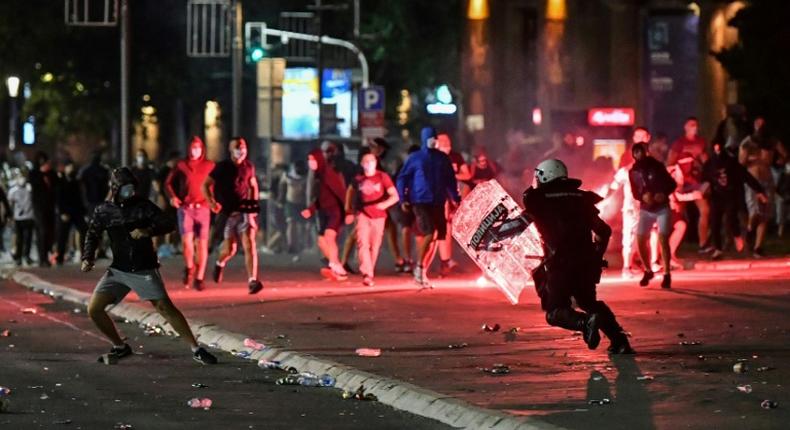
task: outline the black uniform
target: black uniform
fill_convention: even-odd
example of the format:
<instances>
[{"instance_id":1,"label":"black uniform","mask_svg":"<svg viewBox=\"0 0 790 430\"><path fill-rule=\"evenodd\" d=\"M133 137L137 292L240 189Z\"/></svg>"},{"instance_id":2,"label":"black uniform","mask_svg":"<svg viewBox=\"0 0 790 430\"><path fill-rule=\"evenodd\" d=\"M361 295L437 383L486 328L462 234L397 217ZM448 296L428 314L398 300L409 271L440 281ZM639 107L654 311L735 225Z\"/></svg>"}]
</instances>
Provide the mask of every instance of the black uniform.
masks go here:
<instances>
[{"instance_id":1,"label":"black uniform","mask_svg":"<svg viewBox=\"0 0 790 430\"><path fill-rule=\"evenodd\" d=\"M612 230L599 216L595 204L603 199L590 191L579 190L582 181L575 179L559 178L535 188L531 187L524 192L523 200L525 208L524 215L528 221L534 222L543 240L545 259L534 274L536 287L548 324L585 333L585 340L592 350L597 346L597 341L591 341L591 337L598 337L597 330L601 330L613 342L610 351L619 353L631 350L628 341L610 308L596 297L596 285L599 281L604 263L603 258ZM572 297L585 313L572 308ZM598 236L594 241L592 233Z\"/></svg>"},{"instance_id":2,"label":"black uniform","mask_svg":"<svg viewBox=\"0 0 790 430\"><path fill-rule=\"evenodd\" d=\"M79 196L81 191L80 186L75 174L68 175L64 173L59 179L56 188L56 206L58 215L57 230L57 263L61 265L64 261L67 241L72 228L76 229L82 238L87 228L85 217L85 209L83 201Z\"/></svg>"}]
</instances>

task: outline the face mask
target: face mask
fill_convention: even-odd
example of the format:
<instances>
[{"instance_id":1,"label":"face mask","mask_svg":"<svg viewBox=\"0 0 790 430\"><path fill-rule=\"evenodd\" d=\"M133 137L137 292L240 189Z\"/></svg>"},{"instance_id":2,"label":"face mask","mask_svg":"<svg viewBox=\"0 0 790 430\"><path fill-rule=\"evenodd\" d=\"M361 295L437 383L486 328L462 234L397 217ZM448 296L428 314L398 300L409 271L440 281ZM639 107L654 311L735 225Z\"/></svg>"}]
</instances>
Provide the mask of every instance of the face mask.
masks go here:
<instances>
[{"instance_id":1,"label":"face mask","mask_svg":"<svg viewBox=\"0 0 790 430\"><path fill-rule=\"evenodd\" d=\"M134 195L135 190L133 184L126 184L121 187L118 192L118 195L122 201L130 198Z\"/></svg>"},{"instance_id":2,"label":"face mask","mask_svg":"<svg viewBox=\"0 0 790 430\"><path fill-rule=\"evenodd\" d=\"M242 160L246 157L247 153L246 149L241 148L237 148L232 150L232 155L234 159L238 161Z\"/></svg>"},{"instance_id":3,"label":"face mask","mask_svg":"<svg viewBox=\"0 0 790 430\"><path fill-rule=\"evenodd\" d=\"M138 166L143 166L145 163L145 158L142 156L138 156L140 155L136 156L136 162Z\"/></svg>"},{"instance_id":4,"label":"face mask","mask_svg":"<svg viewBox=\"0 0 790 430\"><path fill-rule=\"evenodd\" d=\"M196 160L200 158L202 154L202 148L196 147L197 148L192 148L190 151L191 159Z\"/></svg>"},{"instance_id":5,"label":"face mask","mask_svg":"<svg viewBox=\"0 0 790 430\"><path fill-rule=\"evenodd\" d=\"M26 185L26 179L22 177L16 179L16 184L21 187L22 187Z\"/></svg>"},{"instance_id":6,"label":"face mask","mask_svg":"<svg viewBox=\"0 0 790 430\"><path fill-rule=\"evenodd\" d=\"M368 162L370 163L365 163L364 162L363 167L365 174L369 176L374 174L376 172L376 168L377 166L375 162Z\"/></svg>"}]
</instances>

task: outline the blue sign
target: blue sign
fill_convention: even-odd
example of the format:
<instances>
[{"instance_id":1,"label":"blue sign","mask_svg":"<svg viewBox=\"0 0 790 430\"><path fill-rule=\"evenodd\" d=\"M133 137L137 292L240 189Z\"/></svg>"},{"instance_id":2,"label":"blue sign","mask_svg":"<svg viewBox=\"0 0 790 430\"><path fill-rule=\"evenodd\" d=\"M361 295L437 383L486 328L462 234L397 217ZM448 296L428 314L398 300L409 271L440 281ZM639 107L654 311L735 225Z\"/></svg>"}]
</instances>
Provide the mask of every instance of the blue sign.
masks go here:
<instances>
[{"instance_id":1,"label":"blue sign","mask_svg":"<svg viewBox=\"0 0 790 430\"><path fill-rule=\"evenodd\" d=\"M385 95L384 88L380 86L370 86L372 87L362 88L359 93L359 108L360 112L384 112L385 103Z\"/></svg>"}]
</instances>

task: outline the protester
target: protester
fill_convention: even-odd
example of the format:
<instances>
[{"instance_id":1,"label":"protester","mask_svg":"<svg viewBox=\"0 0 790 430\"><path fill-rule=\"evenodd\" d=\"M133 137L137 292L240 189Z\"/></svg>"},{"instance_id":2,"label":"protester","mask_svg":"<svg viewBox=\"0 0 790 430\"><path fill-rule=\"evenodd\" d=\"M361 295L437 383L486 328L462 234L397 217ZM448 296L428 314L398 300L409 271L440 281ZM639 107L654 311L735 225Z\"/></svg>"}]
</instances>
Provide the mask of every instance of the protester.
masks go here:
<instances>
[{"instance_id":1,"label":"protester","mask_svg":"<svg viewBox=\"0 0 790 430\"><path fill-rule=\"evenodd\" d=\"M88 217L92 216L97 206L105 200L109 192L110 169L102 162L102 152L98 151L94 154L89 164L83 167L78 174L78 178L82 190L81 194ZM100 237L99 241L97 254L99 258L104 258L107 251Z\"/></svg>"},{"instance_id":2,"label":"protester","mask_svg":"<svg viewBox=\"0 0 790 430\"><path fill-rule=\"evenodd\" d=\"M363 173L357 176L352 184L348 188L345 205L346 209L346 224L352 224L356 215L356 237L360 271L363 276L363 286L374 286L374 271L383 238L387 214L387 209L397 203L399 199L397 191L389 175L377 169L378 165L378 159L373 153L367 153L362 157L361 162Z\"/></svg>"},{"instance_id":3,"label":"protester","mask_svg":"<svg viewBox=\"0 0 790 430\"><path fill-rule=\"evenodd\" d=\"M14 259L9 254L5 242L5 229L10 218L13 219L13 214L7 196L5 184L1 184L0 187L0 260Z\"/></svg>"},{"instance_id":4,"label":"protester","mask_svg":"<svg viewBox=\"0 0 790 430\"><path fill-rule=\"evenodd\" d=\"M345 216L344 211L346 184L344 177L334 166L338 155L336 146L330 143L312 151L308 155L307 203L308 207L302 211L302 216L306 219L316 215L318 235L318 245L321 252L328 261L328 267L320 269L322 276L336 280L347 280L348 273L339 259L338 251L338 236L342 228Z\"/></svg>"},{"instance_id":5,"label":"protester","mask_svg":"<svg viewBox=\"0 0 790 430\"><path fill-rule=\"evenodd\" d=\"M49 157L45 152L39 151L35 156L32 169L29 175L29 180L32 190L32 197L33 209L36 226L37 247L39 259L38 261L39 267L51 267L49 256L55 241L55 204L56 200L55 189L57 182L57 177Z\"/></svg>"},{"instance_id":6,"label":"protester","mask_svg":"<svg viewBox=\"0 0 790 430\"><path fill-rule=\"evenodd\" d=\"M629 341L613 313L606 303L596 299L596 286L599 282L604 263L603 259L612 230L599 216L595 205L602 199L593 192L580 190L581 180L568 178L567 168L561 160L549 159L540 163L535 170L534 182L538 186L529 188L523 193L524 215L529 222L534 222L543 240L545 258L534 274L535 283L541 302L541 307L546 313L546 321L551 325L583 333L583 338L589 349L596 349L601 339L599 329L612 341L607 351L613 354L634 354ZM574 302L585 312L580 312L572 308Z\"/></svg>"},{"instance_id":7,"label":"protester","mask_svg":"<svg viewBox=\"0 0 790 430\"><path fill-rule=\"evenodd\" d=\"M708 201L709 187L702 179L702 168L708 158L707 145L704 139L698 135L699 123L696 117L688 117L684 124L684 135L676 140L671 146L666 163L667 167L678 163L684 176L684 184L681 191L685 193L694 192L694 201L699 211L698 228L698 236L699 252L704 253L713 252L713 247L707 244L709 229L710 206Z\"/></svg>"},{"instance_id":8,"label":"protester","mask_svg":"<svg viewBox=\"0 0 790 430\"><path fill-rule=\"evenodd\" d=\"M108 233L114 257L111 264L93 292L88 307L88 314L99 330L111 341L113 346L108 355L118 360L133 354L131 347L122 339L106 310L107 306L120 303L130 290L134 291L140 299L150 301L156 309L190 346L195 360L203 364L215 364L217 359L198 344L184 316L173 304L168 295L158 270L159 264L151 238L166 233L175 227L172 218L168 217L147 198L136 195L137 181L130 169L123 167L112 171L112 191L107 201L97 207L91 220L85 240L81 270L88 273L94 266L98 240L104 230Z\"/></svg>"},{"instance_id":9,"label":"protester","mask_svg":"<svg viewBox=\"0 0 790 430\"><path fill-rule=\"evenodd\" d=\"M640 282L640 286L647 286L649 282L654 276L649 255L648 238L654 224L658 224L664 272L661 287L665 289L671 288L671 252L668 239L671 232L671 213L669 205L670 194L675 191L677 184L667 170L665 166L648 154L645 145L641 143L635 143L632 148L632 152L635 162L629 173L629 177L633 197L641 202L637 227L637 242L640 256L644 269L644 274Z\"/></svg>"},{"instance_id":10,"label":"protester","mask_svg":"<svg viewBox=\"0 0 790 430\"><path fill-rule=\"evenodd\" d=\"M156 197L155 190L158 192L159 187L156 183L156 173L151 164L147 152L143 149L138 149L135 154L134 165L131 170L132 172L138 180L138 195L151 200L154 201Z\"/></svg>"},{"instance_id":11,"label":"protester","mask_svg":"<svg viewBox=\"0 0 790 430\"><path fill-rule=\"evenodd\" d=\"M157 205L164 211L167 216L177 218L177 209L171 205L170 193L166 188L166 182L169 175L181 158L180 151L170 151L165 162L157 171L156 176L156 183L161 184L158 188ZM158 256L171 256L177 253L176 246L180 241L177 229L161 237L154 238L154 243L158 251ZM182 184L172 184L172 188L179 189Z\"/></svg>"},{"instance_id":12,"label":"protester","mask_svg":"<svg viewBox=\"0 0 790 430\"><path fill-rule=\"evenodd\" d=\"M15 252L13 257L17 266L21 266L24 258L24 263L28 265L32 265L32 260L30 254L33 232L35 228L35 224L32 198L32 189L24 174L18 169L14 169L12 179L13 185L9 188L8 200L13 212L13 216L15 229Z\"/></svg>"},{"instance_id":13,"label":"protester","mask_svg":"<svg viewBox=\"0 0 790 430\"><path fill-rule=\"evenodd\" d=\"M469 179L470 189L474 189L479 184L496 178L500 171L499 166L491 160L490 160L485 152L480 152L475 157L471 167L471 178Z\"/></svg>"},{"instance_id":14,"label":"protester","mask_svg":"<svg viewBox=\"0 0 790 430\"><path fill-rule=\"evenodd\" d=\"M300 214L306 207L307 174L308 169L304 160L295 160L283 174L279 182L279 194L283 200L286 228L286 251L293 256L294 261L298 261L298 254L305 248L305 237L307 233L304 220Z\"/></svg>"},{"instance_id":15,"label":"protester","mask_svg":"<svg viewBox=\"0 0 790 430\"><path fill-rule=\"evenodd\" d=\"M758 192L751 188L745 189L745 196L748 213L748 229L754 258L760 258L765 256L763 248L769 222L772 215L772 206L774 201L775 185L771 170L771 165L777 151L777 143L766 131L764 118L759 116L754 119L754 132L743 140L740 146L739 155L739 162L746 167L749 173L757 179L763 188L766 197L765 202L758 198Z\"/></svg>"},{"instance_id":16,"label":"protester","mask_svg":"<svg viewBox=\"0 0 790 430\"><path fill-rule=\"evenodd\" d=\"M235 136L229 143L230 158L217 163L203 184L203 192L213 212L225 212L227 218L224 231L224 240L214 268L214 282L221 283L225 266L236 252L238 243L241 242L245 257L245 264L247 272L249 294L256 294L264 288L258 277L258 256L256 244L256 235L258 228L258 213L260 209L258 200L259 190L254 167L247 157L248 146L245 139Z\"/></svg>"},{"instance_id":17,"label":"protester","mask_svg":"<svg viewBox=\"0 0 790 430\"><path fill-rule=\"evenodd\" d=\"M416 265L412 257L413 253L414 232L415 216L411 205L398 204L392 207L390 213L398 225L399 233L399 239L401 242L402 255L404 260L402 266L396 265L396 272L401 273L412 273ZM410 146L407 150L407 158L416 152L420 151L421 146L415 144ZM394 177L397 178L404 165L402 164L396 169Z\"/></svg>"},{"instance_id":18,"label":"protester","mask_svg":"<svg viewBox=\"0 0 790 430\"><path fill-rule=\"evenodd\" d=\"M711 213L712 243L715 249L711 259L717 260L723 258L723 250L721 236L721 229L726 218L728 231L735 240L737 252L743 251L744 241L741 236L738 212L738 196L744 193L744 183L756 193L756 198L760 203L764 203L768 200L763 187L758 180L731 156L722 143L716 142L713 146L713 155L706 163L704 167L704 178L711 186L712 191L711 195L712 209Z\"/></svg>"},{"instance_id":19,"label":"protester","mask_svg":"<svg viewBox=\"0 0 790 430\"><path fill-rule=\"evenodd\" d=\"M169 204L177 210L178 225L182 243L184 261L185 265L183 270L182 283L186 287L192 286L195 290L200 291L204 289L203 282L208 259L208 247L211 212L203 190L203 184L215 166L214 162L206 159L206 148L204 142L196 136L191 139L187 158L178 161L165 180L164 187L169 196Z\"/></svg>"},{"instance_id":20,"label":"protester","mask_svg":"<svg viewBox=\"0 0 790 430\"><path fill-rule=\"evenodd\" d=\"M399 241L399 232L398 215L399 209L398 205L394 205L387 209L387 216L385 224L385 235L391 253L394 259L396 272L402 272L406 267L407 262L402 253ZM390 178L396 177L397 166L393 166L387 163L390 146L389 142L385 139L381 137L376 137L370 143L370 152L376 156L378 160L378 169L390 176Z\"/></svg>"},{"instance_id":21,"label":"protester","mask_svg":"<svg viewBox=\"0 0 790 430\"><path fill-rule=\"evenodd\" d=\"M404 210L414 210L417 241L417 265L414 269L414 281L421 287L431 287L427 274L434 257L438 241L446 238L445 204L449 196L455 204L461 202L456 180L449 158L437 148L436 130L431 127L424 127L421 133L422 146L420 150L410 155L397 177L397 188Z\"/></svg>"},{"instance_id":22,"label":"protester","mask_svg":"<svg viewBox=\"0 0 790 430\"><path fill-rule=\"evenodd\" d=\"M464 195L468 193L469 189L467 182L471 180L472 176L469 167L461 154L452 149L452 142L448 134L439 134L437 137L437 149L449 157L454 172L459 194ZM438 247L438 251L440 259L440 276L447 276L454 268L458 266L458 263L452 259L453 244L452 233L452 221L453 205L449 200L445 204L445 217L447 222L445 239L439 240Z\"/></svg>"},{"instance_id":23,"label":"protester","mask_svg":"<svg viewBox=\"0 0 790 430\"><path fill-rule=\"evenodd\" d=\"M63 264L66 253L66 246L72 229L76 231L79 238L83 238L87 229L87 225L85 219L86 211L82 200L74 197L80 195L80 185L77 179L77 173L75 165L72 161L67 161L64 167L62 174L58 179L56 190L56 202L58 219L57 238L57 251L56 262L59 266ZM79 248L75 248L75 254L79 255ZM78 239L77 243L82 243Z\"/></svg>"}]
</instances>

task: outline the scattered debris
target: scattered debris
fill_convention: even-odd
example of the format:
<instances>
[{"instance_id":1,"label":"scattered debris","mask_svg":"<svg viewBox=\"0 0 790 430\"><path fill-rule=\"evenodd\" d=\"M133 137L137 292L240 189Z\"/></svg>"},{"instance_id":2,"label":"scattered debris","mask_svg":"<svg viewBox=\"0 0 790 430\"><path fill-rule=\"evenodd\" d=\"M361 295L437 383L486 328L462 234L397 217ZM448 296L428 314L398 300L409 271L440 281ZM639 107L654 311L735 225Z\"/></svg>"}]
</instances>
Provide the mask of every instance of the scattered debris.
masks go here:
<instances>
[{"instance_id":1,"label":"scattered debris","mask_svg":"<svg viewBox=\"0 0 790 430\"><path fill-rule=\"evenodd\" d=\"M377 357L381 355L381 349L375 348L360 348L356 349L356 351L357 356L370 357Z\"/></svg>"},{"instance_id":2,"label":"scattered debris","mask_svg":"<svg viewBox=\"0 0 790 430\"><path fill-rule=\"evenodd\" d=\"M751 393L753 390L751 385L747 384L745 385L741 385L737 386L738 391L745 393Z\"/></svg>"},{"instance_id":3,"label":"scattered debris","mask_svg":"<svg viewBox=\"0 0 790 430\"><path fill-rule=\"evenodd\" d=\"M516 340L517 336L517 334L521 331L520 327L513 327L504 333L504 340L507 342L512 342Z\"/></svg>"},{"instance_id":4,"label":"scattered debris","mask_svg":"<svg viewBox=\"0 0 790 430\"><path fill-rule=\"evenodd\" d=\"M607 405L612 403L610 398L603 398L601 399L592 399L588 401L588 404L593 405Z\"/></svg>"},{"instance_id":5,"label":"scattered debris","mask_svg":"<svg viewBox=\"0 0 790 430\"><path fill-rule=\"evenodd\" d=\"M10 407L10 401L8 398L11 392L12 391L8 388L0 386L0 413L6 412Z\"/></svg>"},{"instance_id":6,"label":"scattered debris","mask_svg":"<svg viewBox=\"0 0 790 430\"><path fill-rule=\"evenodd\" d=\"M361 386L354 392L350 391L343 391L342 396L343 399L348 399L352 398L363 401L378 401L378 397L371 393L365 393L365 389L363 385L359 385Z\"/></svg>"},{"instance_id":7,"label":"scattered debris","mask_svg":"<svg viewBox=\"0 0 790 430\"><path fill-rule=\"evenodd\" d=\"M82 309L78 308L74 308L73 311L74 314L80 314L82 311Z\"/></svg>"},{"instance_id":8,"label":"scattered debris","mask_svg":"<svg viewBox=\"0 0 790 430\"><path fill-rule=\"evenodd\" d=\"M483 372L492 374L497 375L510 374L510 367L504 364L497 363L492 366L492 368L480 368Z\"/></svg>"},{"instance_id":9,"label":"scattered debris","mask_svg":"<svg viewBox=\"0 0 790 430\"><path fill-rule=\"evenodd\" d=\"M204 398L200 399L196 398L191 398L187 403L191 408L196 409L203 408L201 409L207 410L211 408L213 401L209 398Z\"/></svg>"},{"instance_id":10,"label":"scattered debris","mask_svg":"<svg viewBox=\"0 0 790 430\"><path fill-rule=\"evenodd\" d=\"M282 362L278 361L271 361L264 359L260 359L258 362L258 367L266 369L281 369Z\"/></svg>"},{"instance_id":11,"label":"scattered debris","mask_svg":"<svg viewBox=\"0 0 790 430\"><path fill-rule=\"evenodd\" d=\"M481 327L483 331L488 332L495 332L499 331L501 327L498 323L496 323L492 326L486 323Z\"/></svg>"},{"instance_id":12,"label":"scattered debris","mask_svg":"<svg viewBox=\"0 0 790 430\"><path fill-rule=\"evenodd\" d=\"M765 366L761 366L763 367L759 367L755 370L758 372L764 372L774 370L776 369L773 367Z\"/></svg>"},{"instance_id":13,"label":"scattered debris","mask_svg":"<svg viewBox=\"0 0 790 430\"><path fill-rule=\"evenodd\" d=\"M749 365L745 362L738 362L733 365L733 371L736 373L746 373L749 369Z\"/></svg>"},{"instance_id":14,"label":"scattered debris","mask_svg":"<svg viewBox=\"0 0 790 430\"><path fill-rule=\"evenodd\" d=\"M704 344L700 341L683 341L679 342L679 345L684 346L693 346L700 345Z\"/></svg>"},{"instance_id":15,"label":"scattered debris","mask_svg":"<svg viewBox=\"0 0 790 430\"><path fill-rule=\"evenodd\" d=\"M40 398L41 400L45 400L49 399L49 397L46 393L42 393L44 394L41 394Z\"/></svg>"},{"instance_id":16,"label":"scattered debris","mask_svg":"<svg viewBox=\"0 0 790 430\"><path fill-rule=\"evenodd\" d=\"M459 349L467 347L469 345L465 342L461 343L453 344L448 345L448 348L451 349Z\"/></svg>"},{"instance_id":17,"label":"scattered debris","mask_svg":"<svg viewBox=\"0 0 790 430\"><path fill-rule=\"evenodd\" d=\"M246 359L250 357L251 356L251 352L246 350L240 351L232 350L232 354L240 358Z\"/></svg>"},{"instance_id":18,"label":"scattered debris","mask_svg":"<svg viewBox=\"0 0 790 430\"><path fill-rule=\"evenodd\" d=\"M11 335L11 331L8 329L6 329L1 332L0 333L0 337L10 337Z\"/></svg>"},{"instance_id":19,"label":"scattered debris","mask_svg":"<svg viewBox=\"0 0 790 430\"><path fill-rule=\"evenodd\" d=\"M208 388L208 385L207 385L200 383L194 383L193 382L192 387L197 388Z\"/></svg>"},{"instance_id":20,"label":"scattered debris","mask_svg":"<svg viewBox=\"0 0 790 430\"><path fill-rule=\"evenodd\" d=\"M761 407L764 409L774 409L778 408L778 402L770 400L765 400L761 403Z\"/></svg>"},{"instance_id":21,"label":"scattered debris","mask_svg":"<svg viewBox=\"0 0 790 430\"><path fill-rule=\"evenodd\" d=\"M37 314L37 309L35 308L24 308L21 310L23 314Z\"/></svg>"},{"instance_id":22,"label":"scattered debris","mask_svg":"<svg viewBox=\"0 0 790 430\"><path fill-rule=\"evenodd\" d=\"M73 423L71 419L64 419L66 420L62 420L54 421L53 424L66 425Z\"/></svg>"},{"instance_id":23,"label":"scattered debris","mask_svg":"<svg viewBox=\"0 0 790 430\"><path fill-rule=\"evenodd\" d=\"M220 347L218 343L214 342L208 345L209 348L216 349L220 349Z\"/></svg>"},{"instance_id":24,"label":"scattered debris","mask_svg":"<svg viewBox=\"0 0 790 430\"><path fill-rule=\"evenodd\" d=\"M641 376L637 376L637 378L636 379L640 381L651 381L655 379L654 376L648 375L643 375Z\"/></svg>"},{"instance_id":25,"label":"scattered debris","mask_svg":"<svg viewBox=\"0 0 790 430\"><path fill-rule=\"evenodd\" d=\"M279 334L278 336L277 334L277 339L286 339L287 337L287 335L283 334Z\"/></svg>"},{"instance_id":26,"label":"scattered debris","mask_svg":"<svg viewBox=\"0 0 790 430\"><path fill-rule=\"evenodd\" d=\"M258 351L262 351L267 347L262 343L260 343L250 338L246 338L243 343L245 347Z\"/></svg>"}]
</instances>

